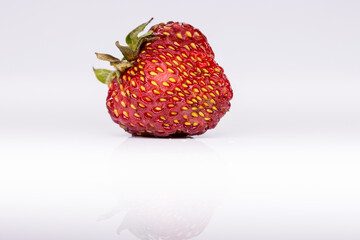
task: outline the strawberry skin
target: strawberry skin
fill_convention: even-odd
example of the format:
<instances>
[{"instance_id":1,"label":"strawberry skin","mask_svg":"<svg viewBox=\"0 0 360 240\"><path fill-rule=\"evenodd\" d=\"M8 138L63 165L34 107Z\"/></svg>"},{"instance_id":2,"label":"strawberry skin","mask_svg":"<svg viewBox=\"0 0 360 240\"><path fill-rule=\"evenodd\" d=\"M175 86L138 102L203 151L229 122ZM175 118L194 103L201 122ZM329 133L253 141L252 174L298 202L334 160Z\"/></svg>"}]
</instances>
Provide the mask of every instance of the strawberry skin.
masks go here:
<instances>
[{"instance_id":1,"label":"strawberry skin","mask_svg":"<svg viewBox=\"0 0 360 240\"><path fill-rule=\"evenodd\" d=\"M142 45L137 56L132 62L132 66L128 68L110 82L107 100L107 107L110 115L114 122L118 124L128 132L135 135L164 137L175 136L199 135L214 127L230 108L230 101L233 95L230 84L223 70L214 60L214 54L205 36L197 29L188 24L172 22L165 24L159 24L152 27L151 39Z\"/></svg>"}]
</instances>

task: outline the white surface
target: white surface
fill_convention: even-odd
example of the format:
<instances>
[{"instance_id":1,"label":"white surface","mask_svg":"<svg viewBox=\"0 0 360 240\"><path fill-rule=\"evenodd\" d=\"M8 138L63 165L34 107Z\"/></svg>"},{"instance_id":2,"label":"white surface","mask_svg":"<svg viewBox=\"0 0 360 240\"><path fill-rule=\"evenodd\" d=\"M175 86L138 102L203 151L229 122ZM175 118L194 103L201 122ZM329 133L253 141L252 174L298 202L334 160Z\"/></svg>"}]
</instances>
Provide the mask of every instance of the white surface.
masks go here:
<instances>
[{"instance_id":1,"label":"white surface","mask_svg":"<svg viewBox=\"0 0 360 240\"><path fill-rule=\"evenodd\" d=\"M121 7L121 1L52 1L22 1L7 3L0 9L1 44L0 105L0 239L12 240L29 239L139 239L126 230L117 235L117 230L126 214L138 210L152 216L151 222L164 225L166 229L180 228L211 215L211 220L196 239L256 240L261 239L359 239L360 209L359 145L360 141L360 60L359 3L355 1L318 1L220 1L184 1L175 7L167 1L158 1L149 5L139 1L122 3L133 9L138 8L135 15ZM187 22L201 29L208 38L233 87L234 97L231 110L221 121L217 128L201 136L183 139L156 139L131 137L112 122L105 109L106 88L96 81L91 70L92 66L107 67L97 60L92 52L98 51L118 54L114 42L118 40L122 41L129 29L153 16L156 22L174 20ZM176 222L174 216L183 216L183 222Z\"/></svg>"}]
</instances>

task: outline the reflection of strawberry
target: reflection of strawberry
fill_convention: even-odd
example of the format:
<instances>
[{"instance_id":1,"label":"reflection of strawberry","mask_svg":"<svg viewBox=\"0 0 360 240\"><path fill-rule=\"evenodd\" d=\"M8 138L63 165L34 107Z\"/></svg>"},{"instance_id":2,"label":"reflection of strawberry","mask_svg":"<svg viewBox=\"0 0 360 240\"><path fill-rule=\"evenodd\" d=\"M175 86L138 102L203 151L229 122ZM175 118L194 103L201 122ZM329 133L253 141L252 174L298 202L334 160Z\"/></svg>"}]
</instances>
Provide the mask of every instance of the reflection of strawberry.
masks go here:
<instances>
[{"instance_id":1,"label":"reflection of strawberry","mask_svg":"<svg viewBox=\"0 0 360 240\"><path fill-rule=\"evenodd\" d=\"M99 59L109 61L117 70L113 72L108 70L100 69L94 70L98 79L109 86L107 101L107 106L112 119L128 132L138 135L158 136L191 135L201 134L209 129L214 128L230 107L229 102L232 98L232 90L223 70L214 60L214 54L206 38L201 32L190 25L176 22L170 22L153 26L149 32L140 37L137 35L147 26L148 22L138 27L126 37L126 41L129 46L122 46L117 42L116 44L123 54L125 61L106 54L96 54Z\"/></svg>"},{"instance_id":2,"label":"reflection of strawberry","mask_svg":"<svg viewBox=\"0 0 360 240\"><path fill-rule=\"evenodd\" d=\"M126 215L121 225L118 230L118 233L126 229L142 240L183 240L190 239L197 236L203 232L209 221L213 211L214 207L200 202L197 204L175 204L171 206L166 204L158 205L150 204L129 210Z\"/></svg>"}]
</instances>

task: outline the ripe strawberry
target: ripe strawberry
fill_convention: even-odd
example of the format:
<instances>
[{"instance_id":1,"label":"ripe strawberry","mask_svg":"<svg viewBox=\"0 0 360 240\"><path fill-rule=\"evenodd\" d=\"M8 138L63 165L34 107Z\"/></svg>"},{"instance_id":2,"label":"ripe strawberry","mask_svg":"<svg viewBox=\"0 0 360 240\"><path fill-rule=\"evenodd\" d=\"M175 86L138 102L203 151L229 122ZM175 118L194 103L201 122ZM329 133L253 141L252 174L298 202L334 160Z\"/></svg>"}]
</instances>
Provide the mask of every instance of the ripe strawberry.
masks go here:
<instances>
[{"instance_id":1,"label":"ripe strawberry","mask_svg":"<svg viewBox=\"0 0 360 240\"><path fill-rule=\"evenodd\" d=\"M166 137L171 136L197 135L215 127L221 118L229 109L233 93L229 82L222 69L214 60L214 54L204 35L197 29L188 24L175 22L162 23L151 27L150 31L138 38L138 34L151 22L150 21L141 25L132 31L126 38L127 46L122 46L116 41L116 45L124 55L124 61L110 55L95 53L99 59L109 61L111 65L115 67L117 71L111 71L103 69L94 69L97 78L102 82L108 84L109 88L107 100L107 107L112 119L128 132L136 135Z\"/></svg>"}]
</instances>

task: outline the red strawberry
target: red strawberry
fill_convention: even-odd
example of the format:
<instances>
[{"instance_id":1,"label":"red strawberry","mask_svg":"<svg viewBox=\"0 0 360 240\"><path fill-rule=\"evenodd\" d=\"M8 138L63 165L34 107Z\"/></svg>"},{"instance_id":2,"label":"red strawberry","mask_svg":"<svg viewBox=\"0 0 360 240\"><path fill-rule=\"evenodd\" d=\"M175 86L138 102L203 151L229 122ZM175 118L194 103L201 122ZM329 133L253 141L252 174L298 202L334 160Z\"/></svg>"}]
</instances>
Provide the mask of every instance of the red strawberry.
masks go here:
<instances>
[{"instance_id":1,"label":"red strawberry","mask_svg":"<svg viewBox=\"0 0 360 240\"><path fill-rule=\"evenodd\" d=\"M166 137L171 136L197 135L215 127L221 118L229 109L233 93L229 82L222 69L214 60L214 54L204 35L197 29L188 24L175 22L162 23L152 27L150 31L140 37L137 36L149 24L151 20L133 30L126 38L127 46L122 46L116 41L117 46L123 54L125 60L120 60L110 55L104 54L96 54L99 59L109 61L111 65L115 67L117 71L112 71L101 69L94 69L97 78L102 82L108 84L109 88L107 100L107 106L112 119L128 132L137 135Z\"/></svg>"}]
</instances>

